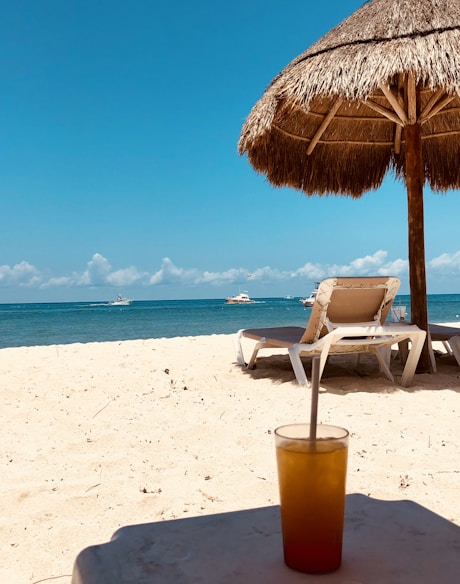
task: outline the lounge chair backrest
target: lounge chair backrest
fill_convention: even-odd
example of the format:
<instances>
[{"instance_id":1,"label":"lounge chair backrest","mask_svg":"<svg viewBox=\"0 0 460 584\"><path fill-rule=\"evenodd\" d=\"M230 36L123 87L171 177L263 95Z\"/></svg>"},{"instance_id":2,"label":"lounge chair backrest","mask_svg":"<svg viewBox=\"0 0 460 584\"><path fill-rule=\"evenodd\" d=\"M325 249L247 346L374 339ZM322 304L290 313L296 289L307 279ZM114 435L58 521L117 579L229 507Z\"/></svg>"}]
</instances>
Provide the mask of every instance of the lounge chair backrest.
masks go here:
<instances>
[{"instance_id":1,"label":"lounge chair backrest","mask_svg":"<svg viewBox=\"0 0 460 584\"><path fill-rule=\"evenodd\" d=\"M400 283L399 279L394 277L348 277L346 278L329 278L322 281L319 285L315 303L312 308L311 315L301 342L306 343L312 343L328 333L331 327L331 323L375 323L384 324L399 287Z\"/></svg>"}]
</instances>

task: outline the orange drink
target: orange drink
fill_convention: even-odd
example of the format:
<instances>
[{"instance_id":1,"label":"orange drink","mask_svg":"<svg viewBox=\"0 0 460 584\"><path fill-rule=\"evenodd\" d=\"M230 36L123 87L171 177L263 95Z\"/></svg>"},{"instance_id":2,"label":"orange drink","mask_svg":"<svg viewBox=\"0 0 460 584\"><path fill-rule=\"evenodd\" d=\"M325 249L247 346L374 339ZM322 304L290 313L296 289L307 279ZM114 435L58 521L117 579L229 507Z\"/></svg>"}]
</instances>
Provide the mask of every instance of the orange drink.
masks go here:
<instances>
[{"instance_id":1,"label":"orange drink","mask_svg":"<svg viewBox=\"0 0 460 584\"><path fill-rule=\"evenodd\" d=\"M341 563L345 500L345 489L348 445L348 431L334 426L317 425L316 440L310 438L310 426L306 424L294 424L277 428L275 432L284 554L285 563L290 567L301 572L312 573L328 572L338 569Z\"/></svg>"}]
</instances>

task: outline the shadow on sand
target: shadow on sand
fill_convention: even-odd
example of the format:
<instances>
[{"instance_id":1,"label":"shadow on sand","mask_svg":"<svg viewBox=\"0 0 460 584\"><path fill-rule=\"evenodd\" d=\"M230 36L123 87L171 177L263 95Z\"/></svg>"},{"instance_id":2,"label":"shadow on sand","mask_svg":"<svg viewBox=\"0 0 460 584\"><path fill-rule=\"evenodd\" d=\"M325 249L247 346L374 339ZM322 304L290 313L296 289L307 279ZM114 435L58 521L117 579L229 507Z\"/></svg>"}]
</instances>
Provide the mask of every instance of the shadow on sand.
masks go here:
<instances>
[{"instance_id":1,"label":"shadow on sand","mask_svg":"<svg viewBox=\"0 0 460 584\"><path fill-rule=\"evenodd\" d=\"M114 534L111 542L86 548L77 556L71 584L138 584L169 583L174 584L225 583L271 584L305 582L328 584L432 584L439 581L445 584L457 584L460 571L460 527L412 501L384 501L370 498L360 494L347 495L343 558L342 567L335 573L320 576L300 574L289 569L283 563L279 515L279 508L275 506L123 527Z\"/></svg>"},{"instance_id":2,"label":"shadow on sand","mask_svg":"<svg viewBox=\"0 0 460 584\"><path fill-rule=\"evenodd\" d=\"M395 377L394 383L387 379L379 370L377 359L372 355L362 354L358 359L356 355L333 355L329 357L321 380L321 389L329 393L344 394L349 392L388 393L399 390L411 393L427 389L433 389L433 382L440 389L449 389L460 393L460 369L454 357L436 352L437 373L430 373L416 374L413 382L409 387L402 387L399 383L403 367L395 351L391 363L391 370ZM288 355L281 353L258 357L256 367L251 370L242 368L242 373L255 379L265 379L276 385L284 383L296 383L295 376ZM311 378L311 357L301 358L309 381Z\"/></svg>"}]
</instances>

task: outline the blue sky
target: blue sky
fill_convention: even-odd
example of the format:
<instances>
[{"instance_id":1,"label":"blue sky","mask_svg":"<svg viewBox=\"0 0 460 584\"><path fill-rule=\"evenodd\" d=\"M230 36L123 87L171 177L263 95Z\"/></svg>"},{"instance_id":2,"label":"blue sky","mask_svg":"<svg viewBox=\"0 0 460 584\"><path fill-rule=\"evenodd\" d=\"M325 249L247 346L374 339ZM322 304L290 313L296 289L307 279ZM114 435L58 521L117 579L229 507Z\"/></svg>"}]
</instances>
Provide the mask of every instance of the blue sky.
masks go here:
<instances>
[{"instance_id":1,"label":"blue sky","mask_svg":"<svg viewBox=\"0 0 460 584\"><path fill-rule=\"evenodd\" d=\"M307 197L292 189L275 189L236 152L239 133L247 115L273 77L297 55L364 3L360 0L337 0L319 4L302 0L171 0L162 3L157 0L1 0L0 41L1 86L0 129L0 302L94 301L112 299L118 292L135 299L221 298L245 289L253 297L309 294L313 281L331 275L391 274L401 277L401 293L408 293L407 242L407 205L404 185L389 176L381 189L356 200L340 197ZM435 194L425 189L425 226L428 293L456 293L460 291L460 249L458 231L459 192Z\"/></svg>"}]
</instances>

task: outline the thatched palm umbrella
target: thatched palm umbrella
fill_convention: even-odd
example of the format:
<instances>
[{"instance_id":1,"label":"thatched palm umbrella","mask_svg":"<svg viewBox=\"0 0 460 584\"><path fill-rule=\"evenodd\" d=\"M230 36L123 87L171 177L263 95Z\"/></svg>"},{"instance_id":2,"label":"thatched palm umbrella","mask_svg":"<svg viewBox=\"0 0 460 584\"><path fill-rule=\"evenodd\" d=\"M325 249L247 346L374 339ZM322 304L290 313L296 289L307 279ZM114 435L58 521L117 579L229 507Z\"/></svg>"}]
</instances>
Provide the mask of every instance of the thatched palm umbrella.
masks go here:
<instances>
[{"instance_id":1,"label":"thatched palm umbrella","mask_svg":"<svg viewBox=\"0 0 460 584\"><path fill-rule=\"evenodd\" d=\"M241 133L238 152L246 153L255 170L265 174L272 185L294 187L309 195L340 194L357 198L370 189L378 189L389 169L406 182L408 202L411 320L426 331L428 325L427 312L424 239L423 186L426 181L435 192L460 187L460 0L374 0L364 5L288 65L271 83L250 113ZM421 369L430 369L428 351L426 346L420 362Z\"/></svg>"}]
</instances>

